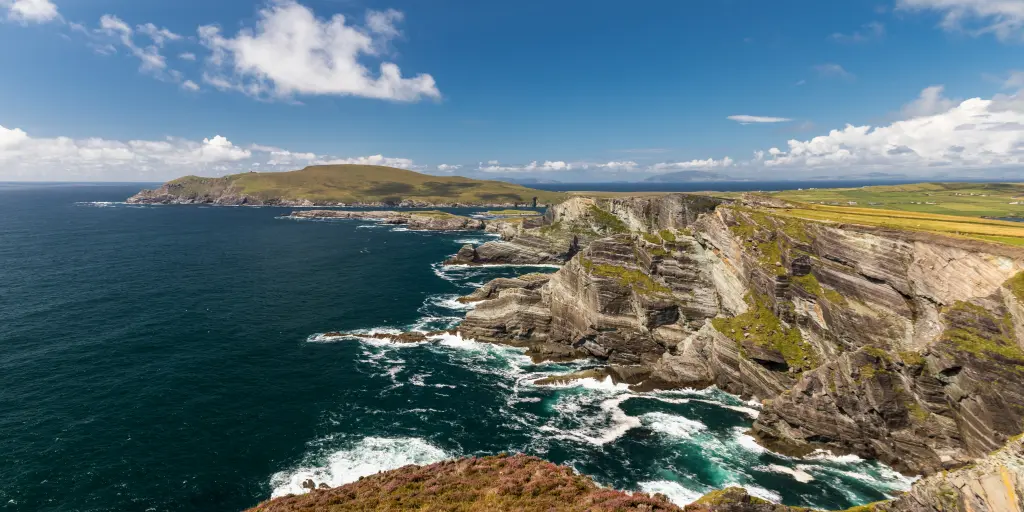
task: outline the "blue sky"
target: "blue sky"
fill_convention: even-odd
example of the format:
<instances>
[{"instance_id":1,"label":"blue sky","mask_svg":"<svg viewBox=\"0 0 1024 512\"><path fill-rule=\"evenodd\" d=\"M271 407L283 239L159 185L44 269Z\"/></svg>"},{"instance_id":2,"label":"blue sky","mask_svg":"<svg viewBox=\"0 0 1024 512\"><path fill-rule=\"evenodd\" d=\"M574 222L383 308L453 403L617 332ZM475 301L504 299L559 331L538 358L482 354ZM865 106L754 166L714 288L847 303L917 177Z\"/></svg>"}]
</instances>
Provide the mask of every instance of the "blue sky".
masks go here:
<instances>
[{"instance_id":1,"label":"blue sky","mask_svg":"<svg viewBox=\"0 0 1024 512\"><path fill-rule=\"evenodd\" d=\"M0 0L0 180L163 180L186 174L217 175L250 170L287 170L324 162L378 162L436 174L529 177L564 181L639 180L665 172L696 170L744 178L772 179L818 176L849 177L881 172L912 177L1024 178L1024 101L1016 94L1024 85L1024 0L724 1L524 1L512 3L442 0L163 1L95 0Z\"/></svg>"}]
</instances>

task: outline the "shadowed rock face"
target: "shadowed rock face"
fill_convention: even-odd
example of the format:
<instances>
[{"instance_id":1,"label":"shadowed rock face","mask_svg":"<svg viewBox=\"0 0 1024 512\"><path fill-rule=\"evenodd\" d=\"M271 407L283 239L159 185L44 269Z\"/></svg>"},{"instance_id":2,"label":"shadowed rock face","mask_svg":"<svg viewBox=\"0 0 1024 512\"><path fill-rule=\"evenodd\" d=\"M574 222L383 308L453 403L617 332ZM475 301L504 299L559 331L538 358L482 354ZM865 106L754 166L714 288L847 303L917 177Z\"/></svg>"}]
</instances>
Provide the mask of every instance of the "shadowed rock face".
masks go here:
<instances>
[{"instance_id":1,"label":"shadowed rock face","mask_svg":"<svg viewBox=\"0 0 1024 512\"><path fill-rule=\"evenodd\" d=\"M1024 268L1024 253L1016 248L925 234L813 222L787 217L779 205L742 203L706 210L671 196L603 202L578 198L552 209L548 222L587 220L620 227L617 233L593 240L542 285L495 284L459 329L464 336L486 341L533 346L562 346L631 370L631 375L644 375L643 387L698 387L711 385L766 402L753 431L764 444L785 452L805 453L819 448L877 458L906 472L929 474L964 464L1003 445L1009 437L1024 431L1024 306L1005 284ZM618 224L589 209L600 202L600 211L614 216Z\"/></svg>"}]
</instances>

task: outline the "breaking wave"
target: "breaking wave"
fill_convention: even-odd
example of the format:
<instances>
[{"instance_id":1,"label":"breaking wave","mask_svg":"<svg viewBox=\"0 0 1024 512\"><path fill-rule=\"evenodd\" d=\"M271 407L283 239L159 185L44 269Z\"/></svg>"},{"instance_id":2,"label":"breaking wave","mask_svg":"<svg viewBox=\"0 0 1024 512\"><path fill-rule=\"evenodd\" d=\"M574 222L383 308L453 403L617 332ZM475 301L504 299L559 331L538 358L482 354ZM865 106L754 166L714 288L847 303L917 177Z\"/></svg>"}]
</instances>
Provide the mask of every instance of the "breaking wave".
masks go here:
<instances>
[{"instance_id":1,"label":"breaking wave","mask_svg":"<svg viewBox=\"0 0 1024 512\"><path fill-rule=\"evenodd\" d=\"M305 460L296 468L276 473L271 477L272 497L277 497L308 492L303 486L304 481L311 480L317 485L322 483L332 487L355 481L362 477L412 464L422 465L437 462L452 457L449 453L418 438L390 438L366 437L346 447L325 454L318 449L316 454ZM314 445L329 441L329 439L313 443Z\"/></svg>"}]
</instances>

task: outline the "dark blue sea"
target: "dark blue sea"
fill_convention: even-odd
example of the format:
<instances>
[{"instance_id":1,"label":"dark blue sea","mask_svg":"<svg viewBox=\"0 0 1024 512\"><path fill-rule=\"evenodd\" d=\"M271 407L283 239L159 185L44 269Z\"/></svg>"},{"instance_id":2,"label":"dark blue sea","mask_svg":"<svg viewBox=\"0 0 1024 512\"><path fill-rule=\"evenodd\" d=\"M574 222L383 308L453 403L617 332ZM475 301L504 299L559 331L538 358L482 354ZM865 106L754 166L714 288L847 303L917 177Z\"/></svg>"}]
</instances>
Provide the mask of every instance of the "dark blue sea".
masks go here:
<instances>
[{"instance_id":1,"label":"dark blue sea","mask_svg":"<svg viewBox=\"0 0 1024 512\"><path fill-rule=\"evenodd\" d=\"M463 244L489 239L482 234L413 232L363 221L303 222L278 218L290 210L277 208L124 205L140 185L0 185L0 509L24 511L237 511L274 496L300 491L306 477L336 486L380 470L462 456L522 451L571 466L610 487L666 493L681 505L718 486L741 485L760 496L793 504L835 509L877 500L908 486L910 481L876 463L822 453L800 460L766 452L745 435L759 407L715 390L633 393L612 383L591 380L556 388L535 387L533 380L597 363L533 364L518 350L447 336L413 346L368 339L331 340L320 335L335 330L367 332L453 327L467 312L455 299L492 278L555 269L526 267L442 268L439 263Z\"/></svg>"}]
</instances>

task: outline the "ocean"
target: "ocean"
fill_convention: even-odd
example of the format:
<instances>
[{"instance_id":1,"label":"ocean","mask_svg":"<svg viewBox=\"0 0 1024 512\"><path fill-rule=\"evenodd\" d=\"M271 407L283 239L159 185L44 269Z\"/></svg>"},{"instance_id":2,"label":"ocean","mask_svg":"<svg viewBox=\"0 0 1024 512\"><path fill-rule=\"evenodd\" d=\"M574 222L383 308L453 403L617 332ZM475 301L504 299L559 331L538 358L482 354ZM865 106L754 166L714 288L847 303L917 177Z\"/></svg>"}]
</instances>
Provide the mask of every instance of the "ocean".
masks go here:
<instances>
[{"instance_id":1,"label":"ocean","mask_svg":"<svg viewBox=\"0 0 1024 512\"><path fill-rule=\"evenodd\" d=\"M397 345L372 339L329 340L320 335L330 331L380 332L451 327L465 315L467 307L453 300L490 279L555 268L520 267L446 268L439 264L463 244L484 242L489 236L476 233L426 233L350 220L323 222L281 219L289 208L124 205L140 185L0 185L0 510L35 511L238 511L274 496L300 491L306 478L336 486L382 470L464 456L520 451L570 466L609 487L664 493L681 505L714 488L740 484L759 496L791 504L836 509L878 500L910 486L908 479L875 462L821 453L802 459L767 452L746 435L759 406L715 390L634 393L610 382L589 380L555 388L532 385L537 378L596 366L596 361L532 364L521 350L446 336L421 344Z\"/></svg>"}]
</instances>

